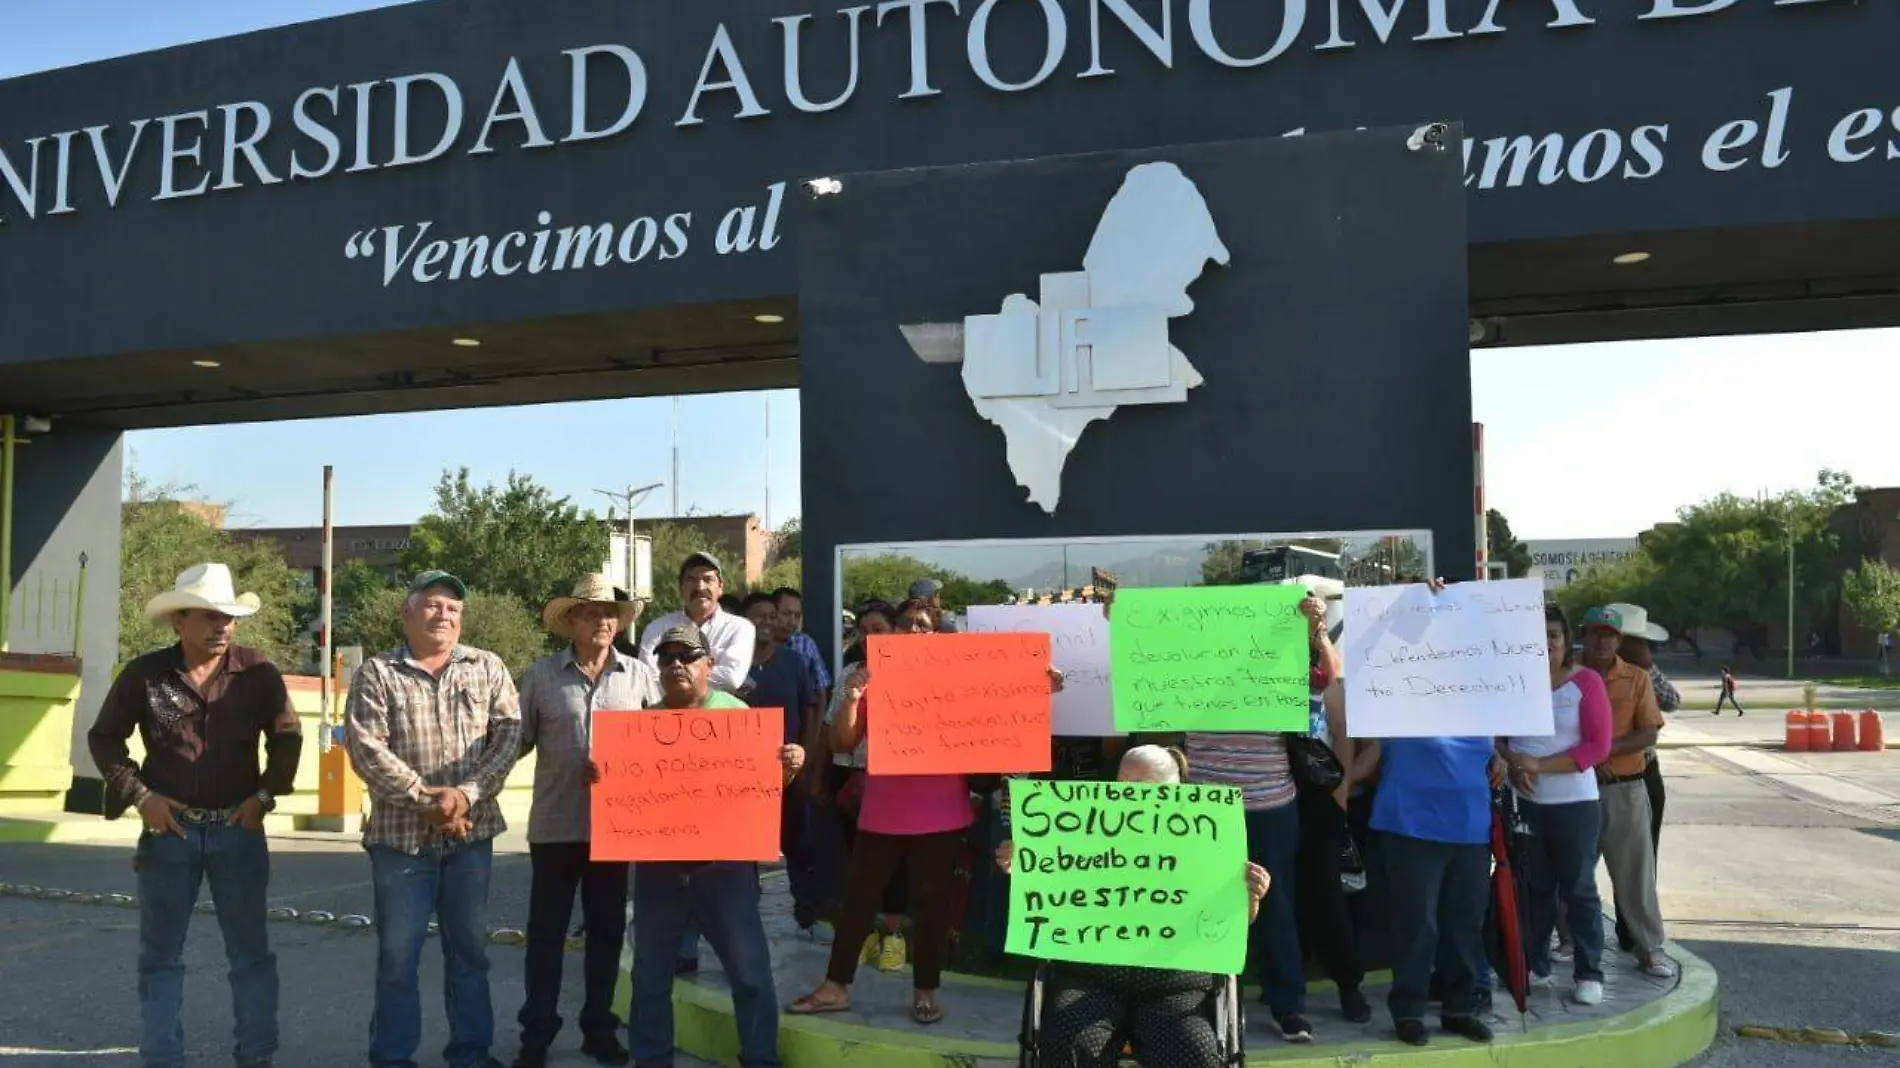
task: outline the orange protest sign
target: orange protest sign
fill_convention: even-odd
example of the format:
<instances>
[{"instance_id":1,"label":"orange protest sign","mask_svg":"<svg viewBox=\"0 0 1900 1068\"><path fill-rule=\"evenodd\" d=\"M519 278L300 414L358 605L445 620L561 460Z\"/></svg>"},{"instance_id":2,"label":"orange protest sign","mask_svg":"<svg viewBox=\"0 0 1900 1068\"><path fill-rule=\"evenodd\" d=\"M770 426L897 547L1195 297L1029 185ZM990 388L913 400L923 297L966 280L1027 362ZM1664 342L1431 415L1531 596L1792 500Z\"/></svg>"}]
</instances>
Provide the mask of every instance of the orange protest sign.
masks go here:
<instances>
[{"instance_id":1,"label":"orange protest sign","mask_svg":"<svg viewBox=\"0 0 1900 1068\"><path fill-rule=\"evenodd\" d=\"M591 790L591 859L598 861L772 861L778 859L783 771L779 760L784 717L781 709L660 709L645 711L602 711L593 716L593 758L601 777Z\"/></svg>"},{"instance_id":2,"label":"orange protest sign","mask_svg":"<svg viewBox=\"0 0 1900 1068\"><path fill-rule=\"evenodd\" d=\"M955 633L951 634L870 636L867 644L869 772L878 775L1048 771L1051 766L1051 638L1045 633Z\"/></svg>"}]
</instances>

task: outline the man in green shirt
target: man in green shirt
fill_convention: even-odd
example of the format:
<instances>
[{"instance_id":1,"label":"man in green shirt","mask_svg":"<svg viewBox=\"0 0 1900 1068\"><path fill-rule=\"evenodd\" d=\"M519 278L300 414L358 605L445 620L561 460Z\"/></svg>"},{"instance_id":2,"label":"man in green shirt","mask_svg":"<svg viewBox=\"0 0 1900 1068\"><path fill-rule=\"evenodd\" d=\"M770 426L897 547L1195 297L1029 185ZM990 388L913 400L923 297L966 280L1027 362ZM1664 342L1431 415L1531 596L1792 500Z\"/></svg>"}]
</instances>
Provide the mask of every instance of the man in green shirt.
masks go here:
<instances>
[{"instance_id":1,"label":"man in green shirt","mask_svg":"<svg viewBox=\"0 0 1900 1068\"><path fill-rule=\"evenodd\" d=\"M682 930L691 919L711 944L729 980L737 1024L742 1068L778 1068L778 1007L768 943L759 910L760 888L756 862L718 861L713 862L645 862L634 864L634 961L630 1043L637 1068L670 1068L673 1062L674 1026L671 991ZM661 679L662 709L749 707L743 701L711 686L713 659L701 630L689 621L667 627L653 649ZM805 752L800 745L786 744L778 751L787 785L803 767Z\"/></svg>"}]
</instances>

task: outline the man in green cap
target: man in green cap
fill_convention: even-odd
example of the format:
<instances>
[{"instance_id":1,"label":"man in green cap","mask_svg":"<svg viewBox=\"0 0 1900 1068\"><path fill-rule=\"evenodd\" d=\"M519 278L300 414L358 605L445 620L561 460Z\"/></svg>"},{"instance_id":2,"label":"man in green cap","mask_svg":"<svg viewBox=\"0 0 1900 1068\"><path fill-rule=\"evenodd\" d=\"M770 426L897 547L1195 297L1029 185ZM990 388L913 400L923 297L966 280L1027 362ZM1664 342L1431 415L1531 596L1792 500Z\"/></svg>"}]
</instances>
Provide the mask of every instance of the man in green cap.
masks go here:
<instances>
[{"instance_id":1,"label":"man in green cap","mask_svg":"<svg viewBox=\"0 0 1900 1068\"><path fill-rule=\"evenodd\" d=\"M414 577L402 610L404 644L366 660L354 679L346 707L348 754L373 801L362 839L371 860L378 961L368 1060L372 1068L414 1068L422 1029L418 967L432 917L440 921L450 1040L444 1053L449 1068L501 1068L489 1054L495 1032L487 966L487 913L493 839L507 827L496 799L519 753L521 724L516 686L498 655L460 644L466 584L446 571L426 571Z\"/></svg>"}]
</instances>

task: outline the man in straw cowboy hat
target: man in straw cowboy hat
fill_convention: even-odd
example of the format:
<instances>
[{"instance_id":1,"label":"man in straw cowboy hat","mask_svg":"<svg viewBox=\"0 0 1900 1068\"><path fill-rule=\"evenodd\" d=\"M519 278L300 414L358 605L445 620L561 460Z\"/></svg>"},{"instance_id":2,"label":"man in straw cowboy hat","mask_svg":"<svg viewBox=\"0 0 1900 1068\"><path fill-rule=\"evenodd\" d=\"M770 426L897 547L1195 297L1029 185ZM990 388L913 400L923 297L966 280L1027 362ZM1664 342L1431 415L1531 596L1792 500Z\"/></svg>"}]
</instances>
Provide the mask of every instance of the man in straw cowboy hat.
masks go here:
<instances>
[{"instance_id":1,"label":"man in straw cowboy hat","mask_svg":"<svg viewBox=\"0 0 1900 1068\"><path fill-rule=\"evenodd\" d=\"M545 629L569 642L565 649L536 661L521 677L522 754L538 748L528 832L532 870L525 962L526 997L518 1017L523 1031L515 1068L542 1068L562 1023L558 1010L566 932L577 887L580 893L586 942L583 963L584 999L579 1018L583 1053L604 1065L625 1065L631 1058L617 1037L621 1023L612 1008L625 925L629 864L590 861L590 783L599 778L591 757L592 721L597 710L642 710L660 702L659 678L655 669L615 647L617 639L636 622L642 607L639 601L620 600L606 575L588 574L577 581L570 595L552 599L542 611Z\"/></svg>"},{"instance_id":2,"label":"man in straw cowboy hat","mask_svg":"<svg viewBox=\"0 0 1900 1068\"><path fill-rule=\"evenodd\" d=\"M176 644L138 657L119 673L88 736L89 749L107 788L105 815L113 819L135 806L145 824L135 855L140 911L139 993L141 1005L140 1059L145 1068L182 1068L186 1054L181 1015L184 973L182 955L200 884L208 880L230 967L235 1019L234 1062L242 1068L269 1066L278 1046L278 975L265 924L270 862L262 823L278 797L291 792L301 752L301 728L281 673L260 651L234 643L236 622L262 607L254 593L236 594L228 566L206 562L179 574L173 588L154 597L145 608L149 618L170 623L179 638ZM147 752L143 765L130 759L127 741L136 728ZM260 736L268 756L259 768Z\"/></svg>"},{"instance_id":3,"label":"man in straw cowboy hat","mask_svg":"<svg viewBox=\"0 0 1900 1068\"><path fill-rule=\"evenodd\" d=\"M466 584L448 572L431 570L414 577L402 609L404 644L366 660L355 677L345 708L349 759L373 800L363 839L370 858L378 951L375 1005L369 1030L369 1064L375 1068L414 1068L421 1039L420 961L432 916L440 920L450 1040L443 1054L450 1068L500 1068L489 1054L495 1032L487 962L487 910L494 838L507 829L497 798L519 754L521 723L515 685L501 657L460 643Z\"/></svg>"}]
</instances>

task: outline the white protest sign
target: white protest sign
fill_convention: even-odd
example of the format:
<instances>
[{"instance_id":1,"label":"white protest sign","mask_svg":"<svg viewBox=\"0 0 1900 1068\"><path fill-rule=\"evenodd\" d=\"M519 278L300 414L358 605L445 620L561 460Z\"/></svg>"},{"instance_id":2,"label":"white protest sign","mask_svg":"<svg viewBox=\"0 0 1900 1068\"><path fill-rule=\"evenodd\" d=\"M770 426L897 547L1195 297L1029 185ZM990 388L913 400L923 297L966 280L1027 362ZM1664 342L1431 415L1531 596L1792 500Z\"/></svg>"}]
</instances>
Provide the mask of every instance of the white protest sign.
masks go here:
<instances>
[{"instance_id":1,"label":"white protest sign","mask_svg":"<svg viewBox=\"0 0 1900 1068\"><path fill-rule=\"evenodd\" d=\"M1542 737L1554 733L1541 579L1457 583L1434 595L1425 584L1348 588L1345 593L1345 623L1342 637L1348 732L1356 738L1503 736Z\"/></svg>"},{"instance_id":2,"label":"white protest sign","mask_svg":"<svg viewBox=\"0 0 1900 1068\"><path fill-rule=\"evenodd\" d=\"M1064 674L1064 688L1054 696L1052 734L1057 736L1096 737L1117 735L1109 676L1109 628L1100 604L970 606L967 632L1045 633L1051 636L1053 665Z\"/></svg>"}]
</instances>

